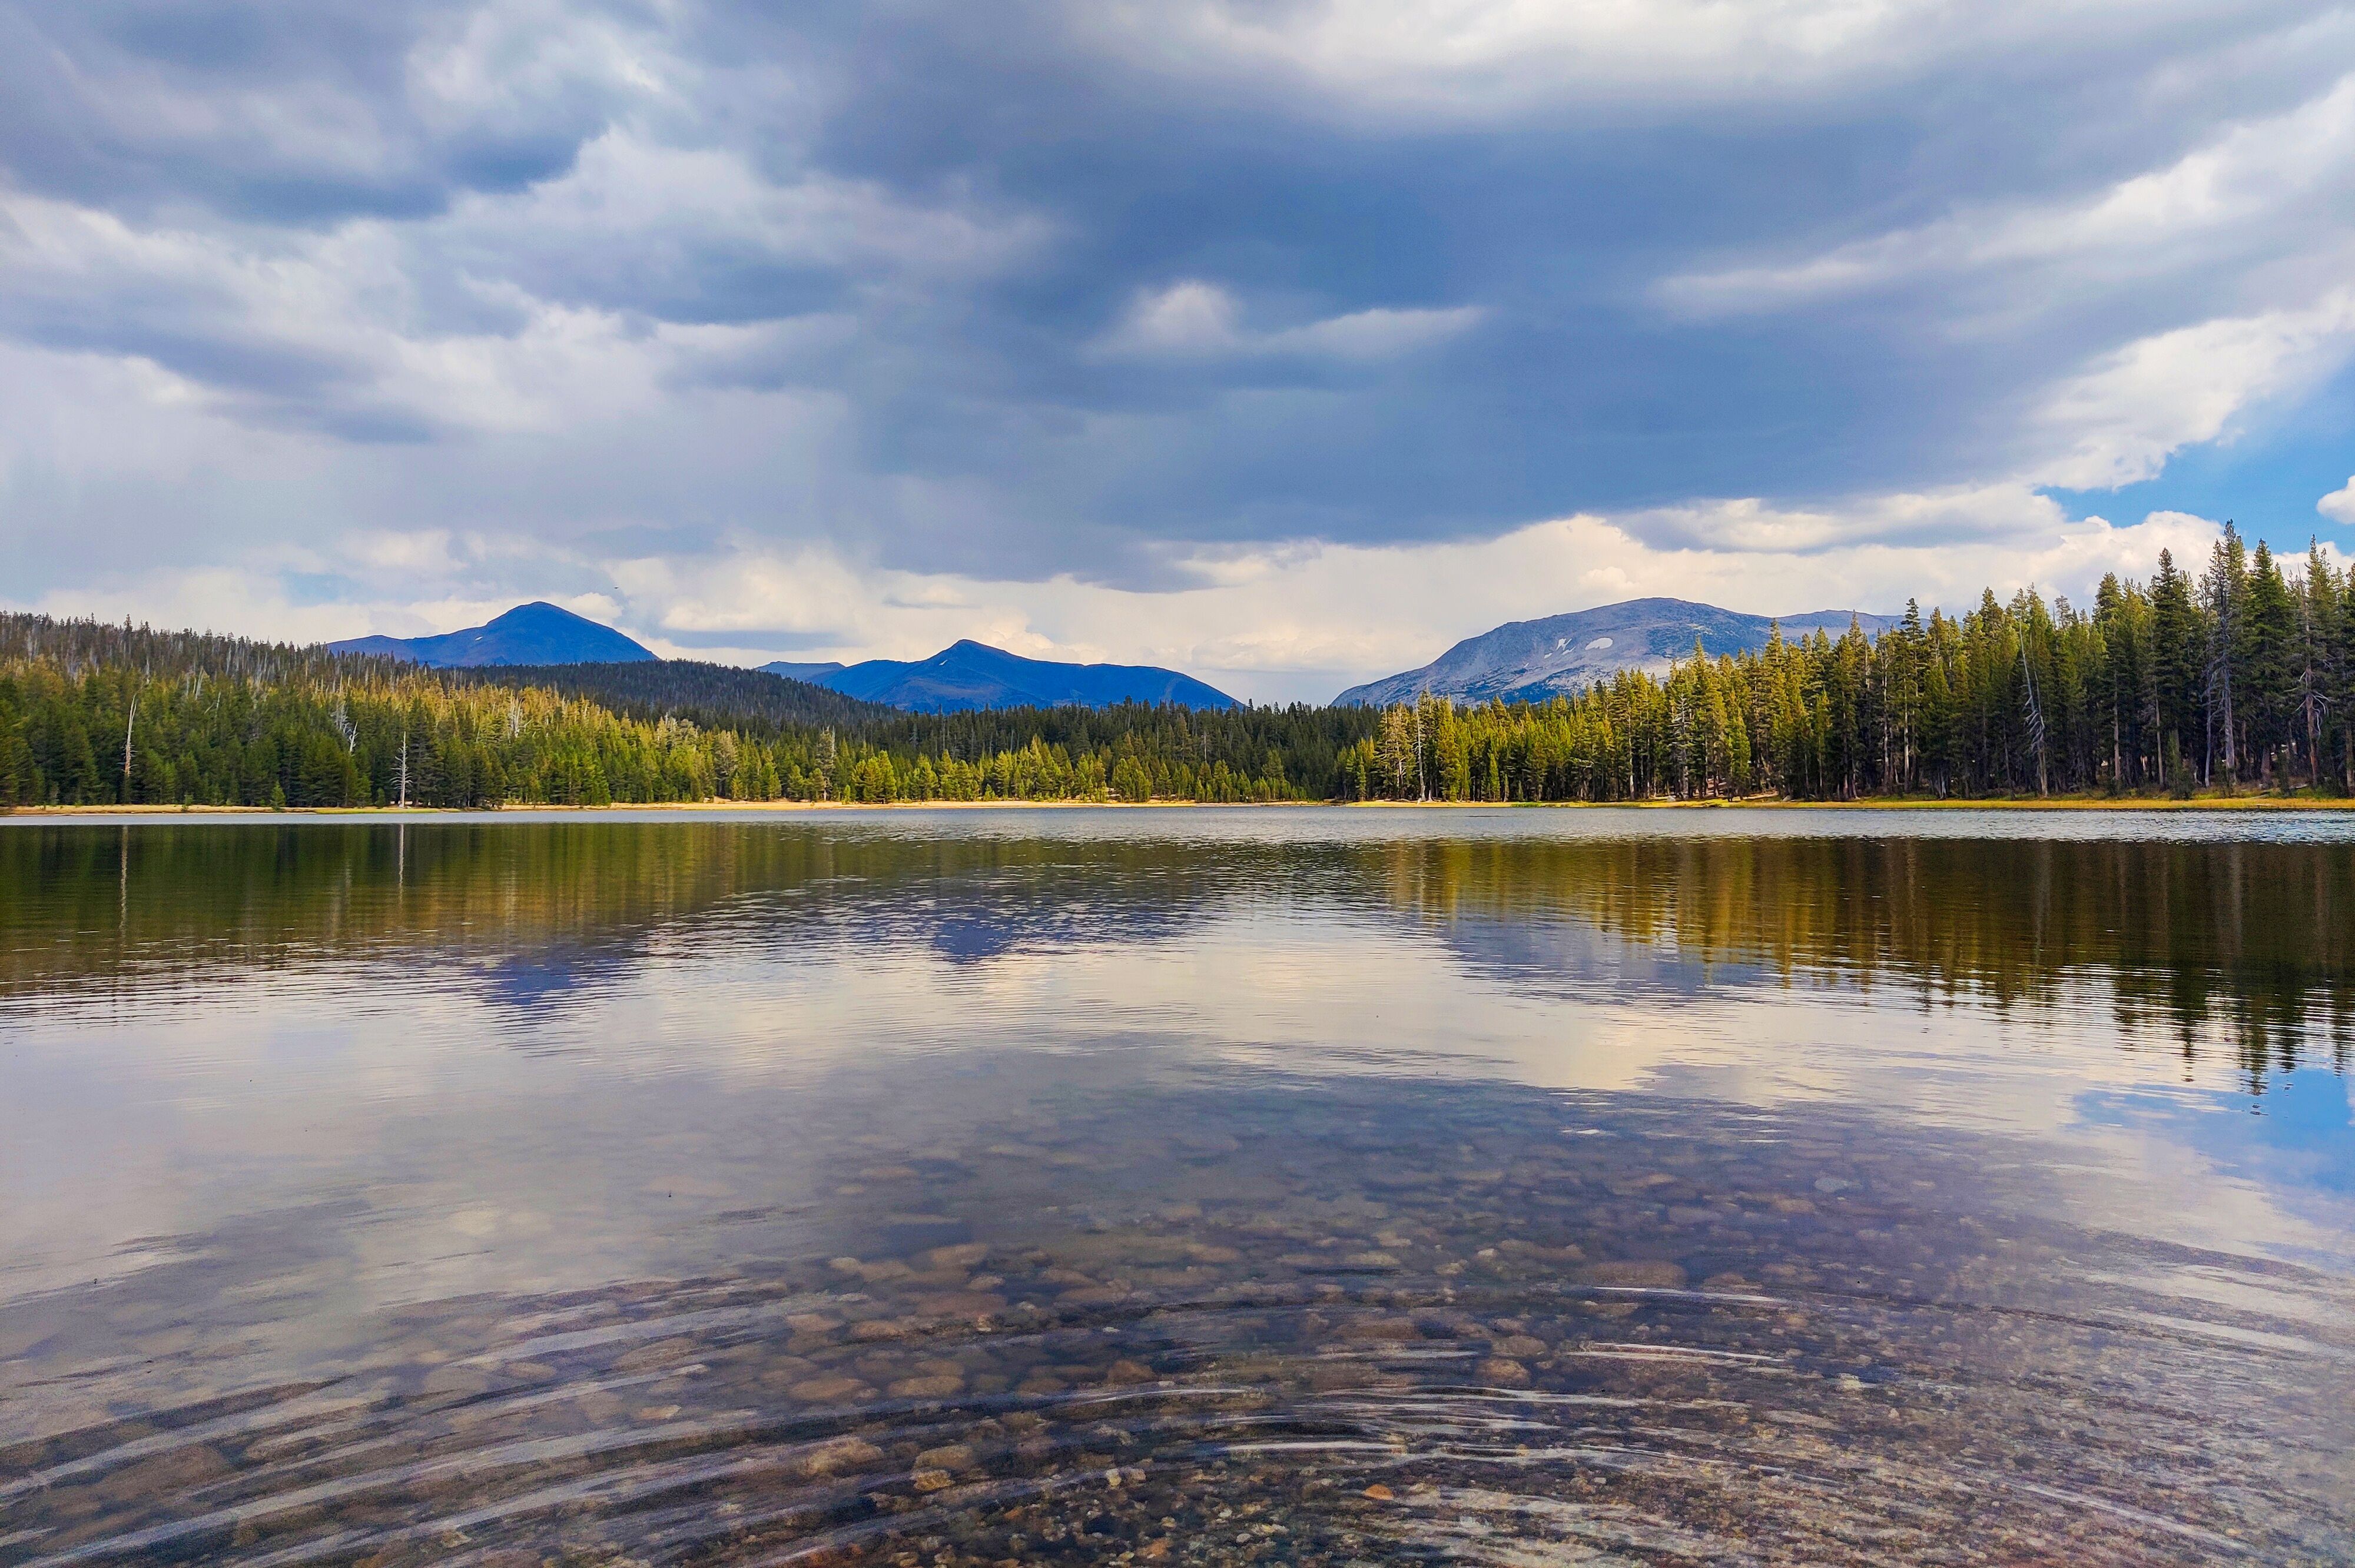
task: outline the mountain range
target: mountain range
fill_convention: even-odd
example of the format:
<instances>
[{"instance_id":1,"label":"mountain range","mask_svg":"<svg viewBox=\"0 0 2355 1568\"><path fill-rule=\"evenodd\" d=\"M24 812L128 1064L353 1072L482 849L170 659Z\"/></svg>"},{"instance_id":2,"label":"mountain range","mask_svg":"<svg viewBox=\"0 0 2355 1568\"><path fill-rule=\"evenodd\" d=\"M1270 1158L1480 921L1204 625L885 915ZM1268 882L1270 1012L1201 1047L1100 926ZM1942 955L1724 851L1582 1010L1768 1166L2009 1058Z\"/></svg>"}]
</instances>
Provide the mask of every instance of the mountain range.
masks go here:
<instances>
[{"instance_id":1,"label":"mountain range","mask_svg":"<svg viewBox=\"0 0 2355 1568\"><path fill-rule=\"evenodd\" d=\"M1394 704L1428 693L1459 702L1529 701L1572 694L1625 669L1660 673L1698 645L1710 655L1763 650L1778 623L1785 638L1843 633L1852 622L1874 635L1895 624L1890 617L1845 609L1759 617L1676 599L1650 598L1507 625L1459 642L1428 665L1350 688L1335 698L1335 705ZM1234 698L1192 677L1160 667L1032 660L967 639L920 662L873 660L853 664L779 661L740 673L746 680L766 675L822 689L856 701L922 713L1071 705L1101 707L1126 702L1222 709L1237 706ZM394 657L437 668L474 669L670 663L620 631L544 601L517 607L480 627L424 638L368 636L330 643L330 651ZM786 698L781 685L778 704L805 705L809 698Z\"/></svg>"},{"instance_id":2,"label":"mountain range","mask_svg":"<svg viewBox=\"0 0 2355 1568\"><path fill-rule=\"evenodd\" d=\"M1233 698L1188 675L1160 667L1076 663L1028 659L975 641L961 641L928 659L917 662L869 661L859 663L774 662L745 676L769 675L817 686L858 701L925 713L1073 705L1098 707L1128 702L1224 709L1238 705ZM471 669L611 665L667 662L618 630L540 600L517 607L484 625L441 635L410 638L372 635L329 643L329 651L398 658L433 668ZM660 683L632 694L650 700L656 689L668 695L678 682ZM760 709L803 701L781 697L754 704ZM747 700L741 682L730 689L732 701ZM602 690L620 678L610 673L599 676ZM699 675L698 692L712 684L709 675Z\"/></svg>"},{"instance_id":3,"label":"mountain range","mask_svg":"<svg viewBox=\"0 0 2355 1568\"><path fill-rule=\"evenodd\" d=\"M440 635L413 638L368 636L327 644L331 652L393 657L436 668L474 668L512 665L541 665L652 661L659 657L622 632L541 600L516 607L482 626Z\"/></svg>"},{"instance_id":4,"label":"mountain range","mask_svg":"<svg viewBox=\"0 0 2355 1568\"><path fill-rule=\"evenodd\" d=\"M1664 674L1676 659L1689 656L1697 643L1711 656L1764 650L1777 624L1788 640L1822 629L1837 638L1853 622L1872 636L1896 624L1892 618L1846 609L1806 612L1780 617L1752 615L1679 599L1651 597L1504 626L1459 642L1428 665L1348 689L1335 698L1335 705L1384 705L1412 701L1425 692L1457 702L1542 701L1557 694L1569 695L1626 669Z\"/></svg>"},{"instance_id":5,"label":"mountain range","mask_svg":"<svg viewBox=\"0 0 2355 1568\"><path fill-rule=\"evenodd\" d=\"M771 673L803 680L853 697L916 712L935 713L1028 706L1105 706L1126 702L1221 709L1238 705L1232 697L1189 676L1160 667L1075 663L1029 659L964 639L926 660L912 662L874 660L846 667L777 662L761 667Z\"/></svg>"}]
</instances>

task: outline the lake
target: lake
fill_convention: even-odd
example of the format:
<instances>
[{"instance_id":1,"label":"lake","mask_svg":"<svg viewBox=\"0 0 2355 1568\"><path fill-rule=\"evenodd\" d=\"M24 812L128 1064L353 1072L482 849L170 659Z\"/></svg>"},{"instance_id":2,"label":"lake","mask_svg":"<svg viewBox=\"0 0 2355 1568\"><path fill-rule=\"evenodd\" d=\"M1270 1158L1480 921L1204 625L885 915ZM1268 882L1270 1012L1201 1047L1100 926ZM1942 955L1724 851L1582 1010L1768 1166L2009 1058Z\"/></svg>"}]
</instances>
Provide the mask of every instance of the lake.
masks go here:
<instances>
[{"instance_id":1,"label":"lake","mask_svg":"<svg viewBox=\"0 0 2355 1568\"><path fill-rule=\"evenodd\" d=\"M0 1563L533 1563L2343 1562L2355 1557L2355 817L2325 814L1311 810L824 812L386 822L275 818L0 825Z\"/></svg>"}]
</instances>

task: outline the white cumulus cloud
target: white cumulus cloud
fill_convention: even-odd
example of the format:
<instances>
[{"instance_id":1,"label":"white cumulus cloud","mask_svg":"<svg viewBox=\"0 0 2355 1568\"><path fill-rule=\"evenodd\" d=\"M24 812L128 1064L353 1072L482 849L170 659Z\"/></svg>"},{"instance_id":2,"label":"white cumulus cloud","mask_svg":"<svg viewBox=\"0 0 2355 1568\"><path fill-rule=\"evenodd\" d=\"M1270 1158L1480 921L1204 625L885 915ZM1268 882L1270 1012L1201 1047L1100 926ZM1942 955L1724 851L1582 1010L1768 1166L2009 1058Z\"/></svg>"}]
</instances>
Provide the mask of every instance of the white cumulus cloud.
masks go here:
<instances>
[{"instance_id":1,"label":"white cumulus cloud","mask_svg":"<svg viewBox=\"0 0 2355 1568\"><path fill-rule=\"evenodd\" d=\"M2107 355L2053 392L2039 413L2057 449L2033 471L2038 482L2079 489L2110 487L2151 478L2180 447L2226 436L2234 418L2256 402L2308 389L2355 355L2355 290L2339 289L2305 307L2211 320L2143 338Z\"/></svg>"},{"instance_id":2,"label":"white cumulus cloud","mask_svg":"<svg viewBox=\"0 0 2355 1568\"><path fill-rule=\"evenodd\" d=\"M2350 476L2349 482L2339 490L2321 497L2317 503L2317 512L2336 521L2355 526L2355 476Z\"/></svg>"},{"instance_id":3,"label":"white cumulus cloud","mask_svg":"<svg viewBox=\"0 0 2355 1568\"><path fill-rule=\"evenodd\" d=\"M362 534L298 553L259 547L236 567L121 576L91 590L48 595L35 607L321 640L378 630L410 635L478 624L514 602L470 589L468 566L506 565L534 581L607 584L534 593L615 625L662 654L751 664L773 659L919 658L967 636L1036 657L1167 664L1253 701L1325 701L1346 686L1423 663L1455 641L1501 624L1642 596L1673 596L1767 615L1847 609L1894 613L1910 598L1958 613L1975 607L1983 587L2005 596L2022 586L2084 599L2106 571L2147 578L2163 547L2185 562L2203 559L2218 525L2181 513L2156 513L2131 525L2067 518L2051 500L2018 485L1960 492L1877 495L1796 510L1743 498L1613 516L1581 514L1533 524L1492 538L1389 545L1253 545L1186 550L1171 563L1194 585L1170 591L1135 591L1060 576L1032 582L882 568L821 546L780 546L747 535L699 554L623 555L588 544L540 546L538 558L491 563L496 541L435 532L389 544ZM301 602L285 580L356 563L369 567L368 598L330 607Z\"/></svg>"}]
</instances>

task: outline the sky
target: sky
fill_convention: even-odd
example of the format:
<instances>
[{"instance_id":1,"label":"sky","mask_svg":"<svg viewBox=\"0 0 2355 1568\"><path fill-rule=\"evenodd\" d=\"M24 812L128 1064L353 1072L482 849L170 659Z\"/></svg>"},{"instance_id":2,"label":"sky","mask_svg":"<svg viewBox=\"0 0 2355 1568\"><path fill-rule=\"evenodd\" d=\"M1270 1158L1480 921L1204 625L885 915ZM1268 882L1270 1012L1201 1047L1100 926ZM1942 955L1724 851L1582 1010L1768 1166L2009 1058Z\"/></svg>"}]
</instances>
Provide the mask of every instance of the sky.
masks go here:
<instances>
[{"instance_id":1,"label":"sky","mask_svg":"<svg viewBox=\"0 0 2355 1568\"><path fill-rule=\"evenodd\" d=\"M300 640L450 630L538 598L617 625L664 654L733 662L918 657L967 636L1034 656L1170 664L1254 701L1322 700L1502 622L1661 593L1763 613L1975 604L1982 585L2083 597L2108 569L2147 577L2161 546L2200 558L2225 517L2280 548L2355 551L2355 5L2199 0L1171 0L768 5L743 0L0 0L0 604Z\"/></svg>"}]
</instances>

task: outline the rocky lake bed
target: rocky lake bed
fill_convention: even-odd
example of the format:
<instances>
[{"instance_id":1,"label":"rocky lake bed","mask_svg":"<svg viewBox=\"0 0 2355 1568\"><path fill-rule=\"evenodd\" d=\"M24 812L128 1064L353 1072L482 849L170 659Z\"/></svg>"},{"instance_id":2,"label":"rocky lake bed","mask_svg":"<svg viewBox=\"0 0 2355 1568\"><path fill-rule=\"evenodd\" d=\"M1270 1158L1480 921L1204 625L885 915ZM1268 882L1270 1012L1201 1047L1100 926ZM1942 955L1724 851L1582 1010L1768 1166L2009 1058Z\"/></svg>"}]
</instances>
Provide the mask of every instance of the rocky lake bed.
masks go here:
<instances>
[{"instance_id":1,"label":"rocky lake bed","mask_svg":"<svg viewBox=\"0 0 2355 1568\"><path fill-rule=\"evenodd\" d=\"M557 1563L2340 1562L2355 1550L2355 1301L2339 941L2266 901L2346 898L2350 845L1878 844L1624 834L1569 847L1391 815L1336 846L1265 826L909 828L680 826L668 842L498 839L386 846L367 829L293 843L48 844L48 948L19 940L5 1005L13 1105L51 1107L34 1144L90 1143L84 1184L16 1182L0 1315L0 1563ZM2137 895L2159 876L2199 908L2135 939L2094 874ZM2225 952L2215 920L2279 927ZM1694 892L1751 887L1711 923Z\"/></svg>"}]
</instances>

